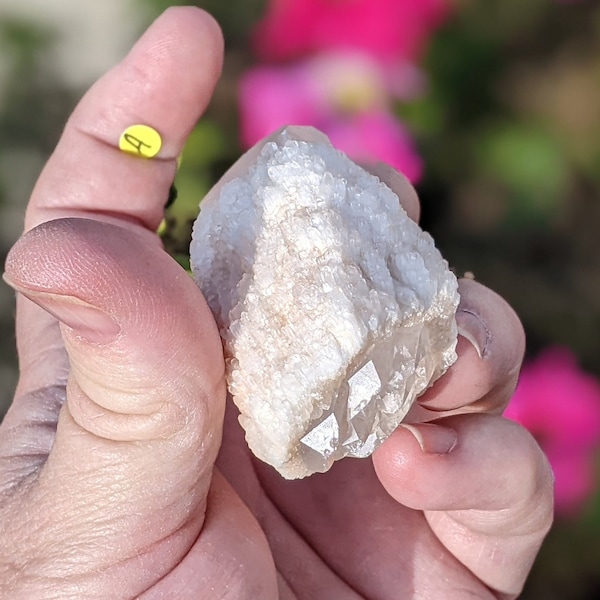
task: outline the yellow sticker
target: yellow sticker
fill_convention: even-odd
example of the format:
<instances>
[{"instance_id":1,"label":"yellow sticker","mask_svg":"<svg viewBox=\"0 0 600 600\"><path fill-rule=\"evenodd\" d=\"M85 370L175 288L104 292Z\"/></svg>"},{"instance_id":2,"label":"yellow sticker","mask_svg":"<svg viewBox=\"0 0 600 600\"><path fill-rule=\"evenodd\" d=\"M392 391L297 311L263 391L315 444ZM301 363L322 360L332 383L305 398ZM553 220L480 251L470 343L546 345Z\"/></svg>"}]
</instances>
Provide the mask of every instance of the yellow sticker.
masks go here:
<instances>
[{"instance_id":1,"label":"yellow sticker","mask_svg":"<svg viewBox=\"0 0 600 600\"><path fill-rule=\"evenodd\" d=\"M147 158L153 158L158 154L162 146L162 139L160 135L156 130L149 126L140 124L129 126L122 134L119 141L119 148L124 152Z\"/></svg>"}]
</instances>

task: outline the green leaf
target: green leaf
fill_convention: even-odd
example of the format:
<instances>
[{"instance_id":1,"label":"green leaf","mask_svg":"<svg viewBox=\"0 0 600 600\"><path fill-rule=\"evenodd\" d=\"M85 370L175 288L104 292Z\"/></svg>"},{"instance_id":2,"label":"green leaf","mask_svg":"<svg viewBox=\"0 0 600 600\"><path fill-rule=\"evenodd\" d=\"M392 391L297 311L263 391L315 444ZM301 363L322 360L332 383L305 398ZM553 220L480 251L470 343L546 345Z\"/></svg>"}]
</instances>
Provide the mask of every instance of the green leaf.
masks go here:
<instances>
[{"instance_id":1,"label":"green leaf","mask_svg":"<svg viewBox=\"0 0 600 600\"><path fill-rule=\"evenodd\" d=\"M545 218L553 216L556 212L565 193L569 180L569 171L562 148L556 139L542 127L515 122L506 122L492 126L482 138L478 145L477 160L481 173L507 190L511 200L513 216L518 219Z\"/></svg>"},{"instance_id":2,"label":"green leaf","mask_svg":"<svg viewBox=\"0 0 600 600\"><path fill-rule=\"evenodd\" d=\"M183 152L182 171L191 168L206 167L220 160L225 156L227 149L227 144L222 130L211 120L205 119L198 124L189 137L187 141Z\"/></svg>"}]
</instances>

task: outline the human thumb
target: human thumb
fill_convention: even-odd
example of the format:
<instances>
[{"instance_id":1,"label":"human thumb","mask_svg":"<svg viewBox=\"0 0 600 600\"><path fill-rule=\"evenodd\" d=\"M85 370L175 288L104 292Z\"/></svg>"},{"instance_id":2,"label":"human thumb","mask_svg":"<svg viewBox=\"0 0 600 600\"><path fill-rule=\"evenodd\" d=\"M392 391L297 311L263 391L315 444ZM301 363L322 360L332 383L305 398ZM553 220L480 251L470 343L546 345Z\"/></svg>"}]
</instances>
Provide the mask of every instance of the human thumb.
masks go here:
<instances>
[{"instance_id":1,"label":"human thumb","mask_svg":"<svg viewBox=\"0 0 600 600\"><path fill-rule=\"evenodd\" d=\"M44 516L39 536L29 536L42 574L61 552L63 575L84 581L108 573L117 578L143 556L144 566L136 582L129 576L126 584L143 588L144 572L152 572L152 580L166 572L185 554L202 527L214 461L220 445L225 393L222 350L217 330L207 305L190 277L162 250L155 237L135 226L119 226L90 219L69 218L47 222L25 234L12 249L6 263L5 280L29 300L21 302L20 329L28 340L36 339L35 353L48 355L55 351L56 339L33 316L36 303L58 319L70 365L65 402L58 417L57 431L49 456L27 486L19 510ZM22 354L34 351L31 342L20 347L22 365L37 364ZM27 390L27 378L36 379L30 369L23 369L19 389Z\"/></svg>"}]
</instances>

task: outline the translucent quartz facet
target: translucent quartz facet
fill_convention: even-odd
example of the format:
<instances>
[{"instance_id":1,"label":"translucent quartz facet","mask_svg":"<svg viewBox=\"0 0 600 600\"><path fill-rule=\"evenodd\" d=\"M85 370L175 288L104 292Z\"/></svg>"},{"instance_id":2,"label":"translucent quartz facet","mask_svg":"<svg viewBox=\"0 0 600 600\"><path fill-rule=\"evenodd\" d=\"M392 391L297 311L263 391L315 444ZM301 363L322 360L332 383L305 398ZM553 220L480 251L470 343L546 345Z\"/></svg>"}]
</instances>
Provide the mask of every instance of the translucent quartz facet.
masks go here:
<instances>
[{"instance_id":1,"label":"translucent quartz facet","mask_svg":"<svg viewBox=\"0 0 600 600\"><path fill-rule=\"evenodd\" d=\"M377 178L356 165L317 134L290 128L268 141L252 160L246 157L202 203L191 246L191 261L195 279L215 315L225 347L229 391L238 407L247 442L256 456L275 467L285 478L299 478L328 469L334 461L346 456L367 457L396 428L418 396L455 361L456 329L455 314L458 303L457 281L431 239L407 216L395 194Z\"/></svg>"}]
</instances>

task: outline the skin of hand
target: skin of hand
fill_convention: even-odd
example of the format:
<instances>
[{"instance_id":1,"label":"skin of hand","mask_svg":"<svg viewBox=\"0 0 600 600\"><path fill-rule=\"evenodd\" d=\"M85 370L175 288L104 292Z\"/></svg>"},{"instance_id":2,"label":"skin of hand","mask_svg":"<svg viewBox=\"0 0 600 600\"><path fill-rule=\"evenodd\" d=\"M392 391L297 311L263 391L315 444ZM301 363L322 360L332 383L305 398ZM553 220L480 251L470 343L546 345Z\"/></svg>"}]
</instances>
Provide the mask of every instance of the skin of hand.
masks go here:
<instances>
[{"instance_id":1,"label":"skin of hand","mask_svg":"<svg viewBox=\"0 0 600 600\"><path fill-rule=\"evenodd\" d=\"M410 414L411 425L399 428L369 459L339 461L328 473L289 483L251 457L225 391L222 345L210 311L192 280L162 249L156 232L184 141L207 104L220 73L223 45L218 25L201 9L170 8L152 26L123 61L94 85L75 110L34 191L26 213L25 232L7 258L5 280L17 290L17 337L21 376L13 403L0 429L0 596L13 599L105 598L182 599L416 599L513 598L518 595L552 519L552 474L538 446L523 428L500 417L517 380L525 339L518 318L501 298L474 281L461 280L459 360L421 399ZM148 161L118 151L119 134L132 123L147 123L162 133L164 144L157 158ZM417 196L401 175L380 164L374 171L396 191L410 215L418 217Z\"/></svg>"}]
</instances>

